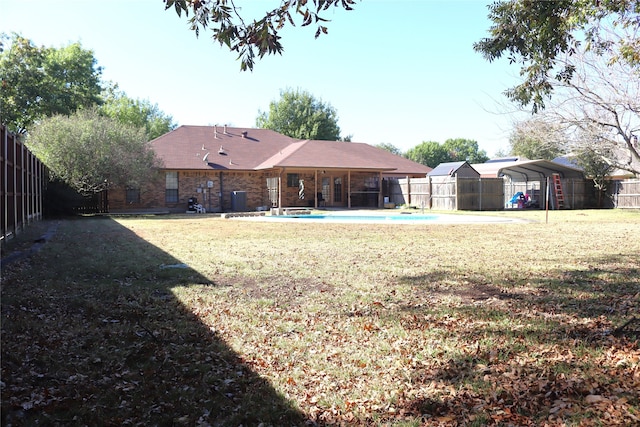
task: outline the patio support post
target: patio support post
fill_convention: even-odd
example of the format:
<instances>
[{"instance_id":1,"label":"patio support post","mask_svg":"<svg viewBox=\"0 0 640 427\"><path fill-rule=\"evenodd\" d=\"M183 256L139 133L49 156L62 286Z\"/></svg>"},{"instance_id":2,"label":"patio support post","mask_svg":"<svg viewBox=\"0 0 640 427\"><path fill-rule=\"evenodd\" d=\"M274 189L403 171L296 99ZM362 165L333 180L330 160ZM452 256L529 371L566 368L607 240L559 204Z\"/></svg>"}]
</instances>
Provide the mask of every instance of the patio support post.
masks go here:
<instances>
[{"instance_id":1,"label":"patio support post","mask_svg":"<svg viewBox=\"0 0 640 427\"><path fill-rule=\"evenodd\" d=\"M280 214L282 206L282 177L285 171L284 167L280 172L279 176L278 177L278 214Z\"/></svg>"},{"instance_id":2,"label":"patio support post","mask_svg":"<svg viewBox=\"0 0 640 427\"><path fill-rule=\"evenodd\" d=\"M318 171L316 168L314 171L314 206L316 210L318 207Z\"/></svg>"},{"instance_id":3,"label":"patio support post","mask_svg":"<svg viewBox=\"0 0 640 427\"><path fill-rule=\"evenodd\" d=\"M351 172L352 171L348 170L347 179L348 196L347 201L349 210L351 207Z\"/></svg>"},{"instance_id":4,"label":"patio support post","mask_svg":"<svg viewBox=\"0 0 640 427\"><path fill-rule=\"evenodd\" d=\"M384 207L384 202L382 189L383 183L382 173L381 170L378 174L378 180L379 184L378 189L378 208Z\"/></svg>"}]
</instances>

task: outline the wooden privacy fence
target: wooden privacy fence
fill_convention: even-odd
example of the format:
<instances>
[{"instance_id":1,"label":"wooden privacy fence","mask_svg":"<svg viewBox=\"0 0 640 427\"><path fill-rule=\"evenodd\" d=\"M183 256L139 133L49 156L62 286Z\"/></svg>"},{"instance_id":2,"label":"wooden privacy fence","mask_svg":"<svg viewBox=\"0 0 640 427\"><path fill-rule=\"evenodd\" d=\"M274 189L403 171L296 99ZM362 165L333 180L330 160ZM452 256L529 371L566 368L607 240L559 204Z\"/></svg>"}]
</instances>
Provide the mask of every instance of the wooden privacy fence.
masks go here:
<instances>
[{"instance_id":1,"label":"wooden privacy fence","mask_svg":"<svg viewBox=\"0 0 640 427\"><path fill-rule=\"evenodd\" d=\"M497 210L504 208L504 182L502 178L473 178L451 177L429 177L425 178L387 178L387 192L390 203L437 210Z\"/></svg>"},{"instance_id":2,"label":"wooden privacy fence","mask_svg":"<svg viewBox=\"0 0 640 427\"><path fill-rule=\"evenodd\" d=\"M43 216L43 194L45 187L47 171L45 166L37 159L15 135L7 131L6 126L0 126L0 138L2 142L2 149L0 155L0 162L2 178L2 182L0 186L1 236L2 241L16 234L31 222L41 220Z\"/></svg>"},{"instance_id":3,"label":"wooden privacy fence","mask_svg":"<svg viewBox=\"0 0 640 427\"><path fill-rule=\"evenodd\" d=\"M477 211L492 210L499 210L518 206L510 203L511 198L518 192L531 196L531 200L535 202L532 206L544 209L547 197L547 181L538 181L516 182L499 178L442 177L438 176L423 178L386 178L387 184L386 192L392 204L439 210L473 210ZM564 192L565 208L574 209L581 209L589 206L590 195L588 181L580 179L562 179L562 185ZM634 195L636 204L640 196L640 185L633 190L629 184L625 184L629 193L625 203L632 203ZM555 210L552 193L550 208Z\"/></svg>"},{"instance_id":4,"label":"wooden privacy fence","mask_svg":"<svg viewBox=\"0 0 640 427\"><path fill-rule=\"evenodd\" d=\"M612 192L614 207L619 208L640 208L640 179L628 179L630 180L619 181L615 181Z\"/></svg>"}]
</instances>

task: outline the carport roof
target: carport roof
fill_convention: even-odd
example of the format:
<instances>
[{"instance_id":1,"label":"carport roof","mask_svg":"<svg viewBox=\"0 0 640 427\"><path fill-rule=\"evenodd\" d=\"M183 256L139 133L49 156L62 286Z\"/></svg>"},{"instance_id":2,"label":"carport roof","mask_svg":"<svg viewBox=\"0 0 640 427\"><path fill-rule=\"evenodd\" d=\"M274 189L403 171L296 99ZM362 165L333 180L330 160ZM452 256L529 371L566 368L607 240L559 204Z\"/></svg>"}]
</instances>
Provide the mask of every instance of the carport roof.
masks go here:
<instances>
[{"instance_id":1,"label":"carport roof","mask_svg":"<svg viewBox=\"0 0 640 427\"><path fill-rule=\"evenodd\" d=\"M520 160L510 161L484 163L471 165L473 168L480 173L481 177L499 177L506 176L510 177L512 181L536 181L543 180L555 173L559 174L563 178L568 178L583 179L584 175L583 171L569 166L551 161L543 160Z\"/></svg>"}]
</instances>

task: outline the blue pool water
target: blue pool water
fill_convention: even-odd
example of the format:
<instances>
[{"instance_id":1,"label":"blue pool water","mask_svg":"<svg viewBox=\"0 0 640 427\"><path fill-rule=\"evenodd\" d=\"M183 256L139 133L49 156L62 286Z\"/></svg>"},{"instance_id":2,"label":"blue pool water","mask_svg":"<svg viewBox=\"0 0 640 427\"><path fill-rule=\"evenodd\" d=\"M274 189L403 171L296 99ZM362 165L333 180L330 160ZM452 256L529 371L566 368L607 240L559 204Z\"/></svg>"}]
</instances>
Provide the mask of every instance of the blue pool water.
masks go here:
<instances>
[{"instance_id":1,"label":"blue pool water","mask_svg":"<svg viewBox=\"0 0 640 427\"><path fill-rule=\"evenodd\" d=\"M459 224L482 223L522 223L527 221L522 219L503 217L464 215L442 214L381 214L362 214L356 213L350 214L347 213L343 214L316 214L255 216L239 217L235 219L249 221L262 221L285 222L289 221L300 222L350 223L387 224Z\"/></svg>"},{"instance_id":2,"label":"blue pool water","mask_svg":"<svg viewBox=\"0 0 640 427\"><path fill-rule=\"evenodd\" d=\"M431 221L439 219L438 215L407 214L393 215L333 215L311 214L304 214L302 215L293 215L273 216L270 218L284 220L293 218L298 219L320 220L335 221L352 221L356 222L377 221Z\"/></svg>"}]
</instances>

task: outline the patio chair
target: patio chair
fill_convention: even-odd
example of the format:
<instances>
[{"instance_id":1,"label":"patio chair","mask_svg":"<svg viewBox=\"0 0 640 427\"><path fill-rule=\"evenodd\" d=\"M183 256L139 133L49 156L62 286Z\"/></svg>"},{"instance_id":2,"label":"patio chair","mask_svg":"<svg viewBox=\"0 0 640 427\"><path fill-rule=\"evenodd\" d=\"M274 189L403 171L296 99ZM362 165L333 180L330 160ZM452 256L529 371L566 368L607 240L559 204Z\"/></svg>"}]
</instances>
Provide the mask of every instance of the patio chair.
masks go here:
<instances>
[{"instance_id":1,"label":"patio chair","mask_svg":"<svg viewBox=\"0 0 640 427\"><path fill-rule=\"evenodd\" d=\"M327 207L326 206L326 201L323 196L323 193L321 192L317 192L317 197L318 207L323 206Z\"/></svg>"}]
</instances>

